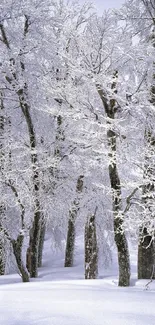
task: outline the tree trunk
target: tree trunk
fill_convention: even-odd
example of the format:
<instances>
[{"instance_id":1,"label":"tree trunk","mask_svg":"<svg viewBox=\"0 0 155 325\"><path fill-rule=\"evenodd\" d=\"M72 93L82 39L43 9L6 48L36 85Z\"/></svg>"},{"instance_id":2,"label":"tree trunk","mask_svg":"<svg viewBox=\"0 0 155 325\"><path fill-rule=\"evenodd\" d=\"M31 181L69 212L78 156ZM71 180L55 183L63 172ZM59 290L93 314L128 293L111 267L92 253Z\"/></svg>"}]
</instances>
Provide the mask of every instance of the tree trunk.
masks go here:
<instances>
[{"instance_id":1,"label":"tree trunk","mask_svg":"<svg viewBox=\"0 0 155 325\"><path fill-rule=\"evenodd\" d=\"M42 216L40 204L39 192L40 188L39 173L39 166L38 161L36 139L35 132L30 111L31 108L28 93L28 87L25 76L24 51L24 45L20 52L20 78L23 79L23 84L18 78L16 67L16 60L11 57L10 62L10 68L11 76L6 76L7 82L12 86L12 90L16 89L15 90L19 100L19 104L25 119L27 125L30 144L30 151L32 174L32 178L34 209L34 217L32 229L31 234L31 244L29 247L30 254L29 255L31 259L31 277L37 277L38 257L38 252L40 233ZM6 46L10 55L10 45L9 40L6 33L5 28L3 23L1 23L0 28L2 36L2 41ZM29 20L29 16L25 15L25 20L23 32L23 44L29 31L29 26L31 25ZM25 86L20 87L21 84ZM13 85L16 84L16 87Z\"/></svg>"},{"instance_id":2,"label":"tree trunk","mask_svg":"<svg viewBox=\"0 0 155 325\"><path fill-rule=\"evenodd\" d=\"M30 253L29 255L31 259L31 263L30 276L33 277L37 277L38 259L38 254L40 235L41 228L42 214L40 204L39 192L40 188L39 174L38 167L38 157L36 151L36 140L34 128L32 120L30 113L30 108L28 104L27 103L28 99L27 90L27 86L25 83L25 89L20 89L18 92L19 100L22 111L25 117L28 129L30 142L31 155L32 177L33 185L34 207L34 217L33 224L31 232L29 249Z\"/></svg>"},{"instance_id":3,"label":"tree trunk","mask_svg":"<svg viewBox=\"0 0 155 325\"><path fill-rule=\"evenodd\" d=\"M3 177L4 158L4 150L3 146L4 134L4 109L3 96L1 92L0 93L0 175L2 179ZM5 268L6 260L5 255L6 257L5 246L5 240L0 234L0 275L4 275L5 273ZM5 215L5 208L2 197L0 199L0 222L2 222ZM1 228L0 231L1 233Z\"/></svg>"},{"instance_id":4,"label":"tree trunk","mask_svg":"<svg viewBox=\"0 0 155 325\"><path fill-rule=\"evenodd\" d=\"M116 162L115 163L111 161L109 165L109 175L112 192L113 209L114 223L114 237L117 248L118 254L119 276L119 286L129 286L130 282L130 267L129 254L127 241L123 227L123 216L121 213L122 209L121 188L120 180L118 174ZM107 134L109 145L109 149L113 151L109 152L109 159L113 159L116 154L116 135L114 131L109 130Z\"/></svg>"},{"instance_id":5,"label":"tree trunk","mask_svg":"<svg viewBox=\"0 0 155 325\"><path fill-rule=\"evenodd\" d=\"M30 143L30 152L32 172L33 197L34 203L34 212L33 223L32 228L30 232L30 241L28 251L29 251L28 256L29 254L29 262L28 269L30 273L30 276L36 278L38 275L37 269L38 267L38 253L40 236L42 217L43 219L40 203L40 199L39 195L40 187L39 173L38 166L39 166L38 161L36 140L35 132L30 112L30 107L28 103L28 93L27 84L25 84L24 89L19 89L17 93L18 94L20 106L26 121L27 125ZM24 70L24 65L22 62L22 67Z\"/></svg>"},{"instance_id":6,"label":"tree trunk","mask_svg":"<svg viewBox=\"0 0 155 325\"><path fill-rule=\"evenodd\" d=\"M0 275L4 275L5 273L6 255L5 248L5 239L1 237L0 238ZM0 231L1 233L1 228Z\"/></svg>"},{"instance_id":7,"label":"tree trunk","mask_svg":"<svg viewBox=\"0 0 155 325\"><path fill-rule=\"evenodd\" d=\"M40 234L39 244L38 251L38 267L41 267L42 265L43 250L44 246L44 242L45 236L46 226L44 220L42 223Z\"/></svg>"},{"instance_id":8,"label":"tree trunk","mask_svg":"<svg viewBox=\"0 0 155 325\"><path fill-rule=\"evenodd\" d=\"M12 240L12 245L14 254L16 259L17 265L22 277L23 282L29 282L29 275L25 266L24 265L24 264L22 260L22 249L24 238L25 237L21 234L19 234L17 238L17 240Z\"/></svg>"},{"instance_id":9,"label":"tree trunk","mask_svg":"<svg viewBox=\"0 0 155 325\"><path fill-rule=\"evenodd\" d=\"M142 225L139 231L138 257L138 279L146 279L155 278L155 244L154 235L150 234L151 229L149 229L150 224L148 219L154 219L154 211L153 202L155 195L154 177L155 173L155 168L153 162L155 150L155 139L153 135L153 131L152 132L150 128L145 131L146 150L145 162L144 179L147 183L147 184L143 186L142 198L142 202L145 208Z\"/></svg>"},{"instance_id":10,"label":"tree trunk","mask_svg":"<svg viewBox=\"0 0 155 325\"><path fill-rule=\"evenodd\" d=\"M113 92L113 97L109 100L104 92L100 84L96 85L98 93L102 101L103 105L105 109L105 112L108 118L107 124L108 126L107 137L109 152L109 176L112 193L113 214L114 218L114 237L118 253L119 276L119 280L118 285L121 286L129 286L130 282L130 266L129 253L127 241L124 229L123 228L122 200L121 195L121 185L119 176L118 171L116 156L117 152L117 146L116 139L117 135L114 130L113 122L115 118L115 114L117 111L117 104L115 98L115 94L117 93L116 86L117 82L117 78L118 72L117 74L117 70L114 74L111 89Z\"/></svg>"},{"instance_id":11,"label":"tree trunk","mask_svg":"<svg viewBox=\"0 0 155 325\"><path fill-rule=\"evenodd\" d=\"M153 236L149 233L149 226L148 219L145 223L145 217L144 215L144 220L142 225L140 229L138 251L138 279L155 279L155 246L154 233ZM153 217L154 220L154 207L152 210L152 200L154 200L155 194L155 187L154 183L155 175L155 168L153 163L155 151L155 137L153 136L154 132L154 126L148 125L145 131L146 150L145 161L144 179L148 181L148 184L143 187L143 195L142 200L145 207L145 215L147 210L150 215L150 221ZM143 2L143 4L148 12L150 17L150 22L152 19L152 33L150 36L151 43L153 48L155 49L155 37L154 33L155 25L154 15L155 11L154 2L147 1ZM150 91L150 102L155 108L155 62L153 62L153 68L152 83Z\"/></svg>"},{"instance_id":12,"label":"tree trunk","mask_svg":"<svg viewBox=\"0 0 155 325\"><path fill-rule=\"evenodd\" d=\"M75 240L75 224L77 216L77 214L79 210L79 206L80 200L79 196L82 192L83 188L83 175L80 175L77 181L76 189L77 197L74 201L72 206L69 212L68 228L67 235L66 247L65 256L65 261L64 266L67 267L72 267L73 265L74 254Z\"/></svg>"},{"instance_id":13,"label":"tree trunk","mask_svg":"<svg viewBox=\"0 0 155 325\"><path fill-rule=\"evenodd\" d=\"M66 245L65 258L65 262L64 266L67 267L72 267L73 265L74 254L75 240L75 219L73 214L71 217L71 211L70 214L68 222L68 227L67 238Z\"/></svg>"},{"instance_id":14,"label":"tree trunk","mask_svg":"<svg viewBox=\"0 0 155 325\"><path fill-rule=\"evenodd\" d=\"M121 186L117 168L116 155L116 135L114 131L110 130L107 133L108 142L109 148L109 175L112 192L113 209L114 223L114 237L117 248L118 254L119 276L119 281L118 285L121 286L129 286L130 284L130 268L129 253L127 241L124 229L123 228L123 214L121 214L122 208L121 190Z\"/></svg>"},{"instance_id":15,"label":"tree trunk","mask_svg":"<svg viewBox=\"0 0 155 325\"><path fill-rule=\"evenodd\" d=\"M30 277L35 278L38 276L38 265L39 247L40 233L41 229L40 222L40 212L38 211L37 210L34 214L34 218L33 225L30 232L29 246L27 250L27 267L30 274Z\"/></svg>"},{"instance_id":16,"label":"tree trunk","mask_svg":"<svg viewBox=\"0 0 155 325\"><path fill-rule=\"evenodd\" d=\"M96 279L98 274L98 251L97 242L96 231L95 218L95 214L88 219L88 220L85 226L85 279Z\"/></svg>"},{"instance_id":17,"label":"tree trunk","mask_svg":"<svg viewBox=\"0 0 155 325\"><path fill-rule=\"evenodd\" d=\"M31 277L37 277L37 273L36 262L37 260L37 266L40 267L42 266L42 259L44 242L45 234L46 227L44 222L42 222L41 229L39 230L37 230L36 237L36 241L35 243L34 237L35 235L34 230L32 227L30 231L29 246L27 250L26 257L26 265ZM39 234L39 238L37 237Z\"/></svg>"},{"instance_id":18,"label":"tree trunk","mask_svg":"<svg viewBox=\"0 0 155 325\"><path fill-rule=\"evenodd\" d=\"M122 228L122 219L116 214L114 217L114 230L115 236L114 234L115 242L117 247L118 255L119 274L119 280L118 285L121 286L129 286L130 284L130 263L128 245L127 240L123 229Z\"/></svg>"},{"instance_id":19,"label":"tree trunk","mask_svg":"<svg viewBox=\"0 0 155 325\"><path fill-rule=\"evenodd\" d=\"M142 228L144 229L140 232L140 236L138 248L138 279L155 279L155 253L154 240L153 240L151 235L148 234L147 229L148 228Z\"/></svg>"}]
</instances>

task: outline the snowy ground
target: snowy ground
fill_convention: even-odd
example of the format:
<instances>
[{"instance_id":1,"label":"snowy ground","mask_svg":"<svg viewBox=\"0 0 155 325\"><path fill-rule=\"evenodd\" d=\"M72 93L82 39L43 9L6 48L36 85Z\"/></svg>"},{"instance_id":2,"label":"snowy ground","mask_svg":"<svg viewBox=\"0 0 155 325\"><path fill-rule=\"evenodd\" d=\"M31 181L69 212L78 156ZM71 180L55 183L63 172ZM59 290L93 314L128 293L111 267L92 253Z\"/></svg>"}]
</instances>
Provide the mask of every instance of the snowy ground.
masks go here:
<instances>
[{"instance_id":1,"label":"snowy ground","mask_svg":"<svg viewBox=\"0 0 155 325\"><path fill-rule=\"evenodd\" d=\"M30 283L22 284L18 275L14 274L0 277L0 325L94 325L155 325L155 283L150 284L148 290L146 290L146 283L149 281L136 281L134 260L136 256L132 255L133 265L133 274L130 288L118 288L116 271L112 269L100 276L99 280L84 280L82 262L82 255L79 248L77 260L73 268L63 268L63 259L61 253L56 260L46 247L44 258L44 265L40 270L38 279L34 280ZM49 246L48 240L45 245Z\"/></svg>"}]
</instances>

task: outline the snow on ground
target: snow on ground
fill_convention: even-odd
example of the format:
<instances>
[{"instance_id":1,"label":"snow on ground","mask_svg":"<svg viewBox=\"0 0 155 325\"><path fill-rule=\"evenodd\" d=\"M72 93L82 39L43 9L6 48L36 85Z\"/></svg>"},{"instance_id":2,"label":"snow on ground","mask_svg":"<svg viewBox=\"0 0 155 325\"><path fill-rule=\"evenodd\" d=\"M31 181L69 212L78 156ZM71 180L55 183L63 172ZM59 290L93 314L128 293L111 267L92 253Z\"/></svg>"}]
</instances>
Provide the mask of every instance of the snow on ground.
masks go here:
<instances>
[{"instance_id":1,"label":"snow on ground","mask_svg":"<svg viewBox=\"0 0 155 325\"><path fill-rule=\"evenodd\" d=\"M30 283L21 283L20 277L15 274L3 276L0 277L0 325L95 325L155 325L155 283L150 284L148 290L146 290L146 285L148 281L144 280L137 281L134 272L133 274L130 288L118 288L116 270L112 268L100 275L99 280L84 280L82 245L77 251L77 257L74 268L63 268L63 258L61 253L59 257L53 256L49 248L49 240L47 240L45 246L44 263L39 273L39 278L34 280ZM132 252L133 261L135 261L135 254ZM135 273L135 265L133 265L133 270Z\"/></svg>"}]
</instances>

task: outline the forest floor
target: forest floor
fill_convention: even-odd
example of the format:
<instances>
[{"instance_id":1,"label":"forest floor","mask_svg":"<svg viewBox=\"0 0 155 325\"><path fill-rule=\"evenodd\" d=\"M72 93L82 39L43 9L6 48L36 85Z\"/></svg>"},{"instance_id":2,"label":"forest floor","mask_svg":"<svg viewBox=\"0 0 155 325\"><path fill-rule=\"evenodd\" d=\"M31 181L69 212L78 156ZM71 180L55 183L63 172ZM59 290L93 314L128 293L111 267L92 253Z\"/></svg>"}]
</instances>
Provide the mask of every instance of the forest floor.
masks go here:
<instances>
[{"instance_id":1,"label":"forest floor","mask_svg":"<svg viewBox=\"0 0 155 325\"><path fill-rule=\"evenodd\" d=\"M95 325L155 325L155 282L152 282L147 286L148 280L136 280L136 252L131 250L132 271L131 286L128 288L119 288L117 285L117 276L118 272L115 261L109 269L99 272L99 279L95 280L84 280L83 253L81 236L79 237L77 243L75 264L73 268L63 268L64 258L64 254L60 253L53 255L50 246L50 241L47 237L45 243L43 267L39 269L39 277L29 283L22 283L19 274L14 274L6 275L0 277L0 325Z\"/></svg>"}]
</instances>

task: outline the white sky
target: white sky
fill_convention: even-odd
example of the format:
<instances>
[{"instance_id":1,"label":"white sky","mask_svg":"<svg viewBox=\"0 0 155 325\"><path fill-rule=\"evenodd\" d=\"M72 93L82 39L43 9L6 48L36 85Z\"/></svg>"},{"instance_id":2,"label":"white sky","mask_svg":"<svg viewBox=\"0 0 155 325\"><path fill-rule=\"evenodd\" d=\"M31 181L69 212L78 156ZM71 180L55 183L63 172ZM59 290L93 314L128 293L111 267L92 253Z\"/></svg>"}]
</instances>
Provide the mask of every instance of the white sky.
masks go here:
<instances>
[{"instance_id":1,"label":"white sky","mask_svg":"<svg viewBox=\"0 0 155 325\"><path fill-rule=\"evenodd\" d=\"M89 2L93 2L97 8L98 10L102 10L103 11L104 9L113 8L118 8L126 1L124 0L92 0Z\"/></svg>"}]
</instances>

